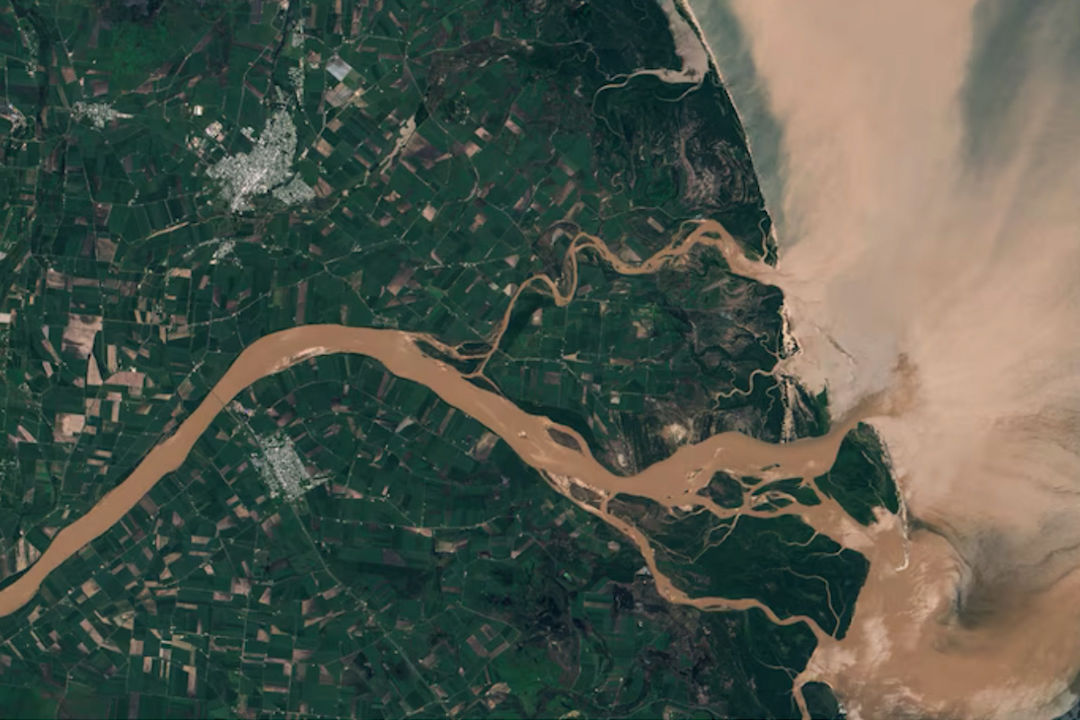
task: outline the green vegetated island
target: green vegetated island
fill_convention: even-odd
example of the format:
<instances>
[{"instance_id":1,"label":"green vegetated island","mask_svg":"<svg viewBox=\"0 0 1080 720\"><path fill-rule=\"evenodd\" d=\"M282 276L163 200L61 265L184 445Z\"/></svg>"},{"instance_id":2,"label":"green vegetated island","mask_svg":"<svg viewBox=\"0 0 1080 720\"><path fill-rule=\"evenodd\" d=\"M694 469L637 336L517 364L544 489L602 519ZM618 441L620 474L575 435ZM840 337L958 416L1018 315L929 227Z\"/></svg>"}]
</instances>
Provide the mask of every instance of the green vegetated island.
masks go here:
<instances>
[{"instance_id":1,"label":"green vegetated island","mask_svg":"<svg viewBox=\"0 0 1080 720\"><path fill-rule=\"evenodd\" d=\"M704 245L646 274L621 274L592 251L567 254L582 232L597 237L628 264L644 260L707 220L722 222L750 257L775 262L767 215L738 118L716 74L688 58L685 20L674 3L614 0L307 0L234 2L89 0L42 3L17 0L0 11L2 199L0 210L0 423L0 587L16 582L61 529L92 507L193 410L244 348L274 331L316 322L399 329L431 337L430 350L479 385L579 433L597 460L616 474L633 475L689 443L732 429L771 442L825 433L825 400L770 372L787 352L778 289L732 273L720 251ZM244 389L215 419L179 470L163 478L126 517L51 573L32 602L0 621L0 702L8 717L798 717L791 686L817 642L806 624L777 625L759 610L708 612L664 600L628 537L555 490L484 426L369 358L332 354L307 360ZM807 616L838 637L851 617L867 562L790 514L723 521L699 510L671 511L644 498L620 494L607 509L646 535L659 565L686 594L760 599L782 617ZM862 425L845 439L834 467L814 485L861 523L873 523L875 508L898 509L878 438ZM822 500L806 483L716 474L702 493L719 507L811 505ZM812 684L804 692L814 718L840 715L829 688ZM574 296L562 303L541 282L516 295L523 281L542 274L567 290Z\"/></svg>"}]
</instances>

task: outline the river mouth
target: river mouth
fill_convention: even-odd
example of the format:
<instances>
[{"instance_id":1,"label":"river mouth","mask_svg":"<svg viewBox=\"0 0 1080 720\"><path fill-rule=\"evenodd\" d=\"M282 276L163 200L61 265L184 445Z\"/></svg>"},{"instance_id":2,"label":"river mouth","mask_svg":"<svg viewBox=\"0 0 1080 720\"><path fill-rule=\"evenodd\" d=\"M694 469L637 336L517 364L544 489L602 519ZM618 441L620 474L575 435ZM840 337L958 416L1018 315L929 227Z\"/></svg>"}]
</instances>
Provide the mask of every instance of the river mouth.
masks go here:
<instances>
[{"instance_id":1,"label":"river mouth","mask_svg":"<svg viewBox=\"0 0 1080 720\"><path fill-rule=\"evenodd\" d=\"M843 634L846 623L837 613L813 616L773 607L750 592L731 597L684 589L665 571L652 538L616 509L625 506L623 498L635 498L678 517L695 508L728 525L780 518L810 534L807 543L820 535L827 545L858 565L858 556L844 546L873 549L873 536L885 529L898 537L899 525L885 512L872 529L858 525L823 483L847 435L864 416L888 408L883 396L872 398L823 436L773 445L737 432L720 433L695 444L684 444L666 458L633 475L614 474L594 458L588 442L577 430L523 410L504 396L478 382L483 364L471 370L457 369L431 352L459 360L483 360L485 353L449 346L428 335L395 330L326 324L298 326L262 337L244 349L189 416L147 455L124 480L81 517L61 529L37 561L0 591L0 615L12 614L32 600L48 574L123 518L161 478L178 469L200 436L237 394L257 381L314 357L342 353L362 355L376 360L396 376L431 389L440 399L486 426L553 487L585 512L595 515L630 538L639 551L660 595L669 601L709 611L759 610L775 625L805 624L822 645ZM545 276L533 279L559 302L570 303L575 293L577 253L588 251L624 274L646 274L676 261L700 244L721 250L733 271L752 277L771 275L772 267L745 259L728 233L718 224L708 220L640 264L630 264L616 257L598 237L582 236L571 245L565 265L569 281L559 283ZM717 473L749 481L736 502L719 503L705 490ZM488 355L497 345L505 329L505 322L492 333ZM798 704L805 710L800 687L795 688Z\"/></svg>"},{"instance_id":2,"label":"river mouth","mask_svg":"<svg viewBox=\"0 0 1080 720\"><path fill-rule=\"evenodd\" d=\"M807 673L833 684L852 716L875 717L903 712L920 717L1014 718L1055 717L1077 698L1071 686L1080 669L1080 614L1066 598L1077 589L1080 456L1077 320L1080 312L1077 194L1080 190L1080 106L1073 90L1079 36L1075 3L1025 3L1006 0L901 4L885 9L828 1L803 9L775 3L735 0L714 11L708 2L695 3L707 37L712 15L716 40L741 46L733 59L719 56L737 106L751 109L746 125L756 155L764 156L766 199L779 223L777 276L801 352L786 369L812 387L827 387L832 408L841 410L888 386L896 358L904 354L915 371L917 390L898 412L872 421L885 438L912 522L907 569L895 572L873 561L846 647L820 647Z\"/></svg>"},{"instance_id":3,"label":"river mouth","mask_svg":"<svg viewBox=\"0 0 1080 720\"><path fill-rule=\"evenodd\" d=\"M731 431L682 447L634 475L615 474L595 459L587 440L577 430L521 409L506 397L476 381L505 329L505 322L494 330L487 351L449 346L428 335L395 330L337 325L305 325L273 333L247 346L192 413L138 464L129 476L83 516L62 529L36 563L0 591L0 615L13 613L31 600L46 577L65 560L121 519L162 477L179 468L199 437L238 393L258 380L314 357L342 353L368 356L398 377L429 388L445 402L485 425L556 490L583 510L611 525L634 543L660 595L668 601L712 612L758 610L776 625L805 624L817 639L817 649L794 683L794 699L805 717L810 715L801 688L818 680L839 688L854 717L878 717L908 705L964 715L1002 702L987 689L1016 677L1010 661L1032 649L1019 618L1029 606L1020 602L1006 614L985 614L977 596L969 600L966 614L955 593L972 579L950 530L932 529L933 523L907 523L906 506L889 499L890 489L877 497L884 506L867 506L857 513L845 501L845 487L833 484L832 472L850 459L849 438L866 434L863 459L885 453L861 421L869 419L884 427L903 419L924 391L919 366L902 355L894 365L888 390L868 395L824 436L773 444ZM806 544L823 537L848 559L866 564L866 581L854 607L841 612L829 602L828 613L811 615L771 606L752 589L732 597L710 593L707 587L688 590L685 577L669 574L670 557L626 510L628 498L676 517L698 510L727 525L786 519L807 528ZM562 304L573 301L578 252L594 253L620 273L651 272L678 259L698 244L714 245L725 254L733 271L759 280L777 277L773 267L744 259L724 229L710 221L638 265L618 260L597 237L582 237L572 243L564 267L570 281L559 283L545 276L532 280ZM1054 673L1056 663L1071 659L1072 643L1059 633L1042 639L1057 650L1052 666L1027 657L1030 683ZM1079 589L1080 575L1063 580L1038 597L1041 607L1051 607ZM733 497L707 491L718 475L748 483ZM958 684L975 705L937 701ZM478 369L458 369L430 352L458 360L481 360ZM880 461L873 473L887 481L894 469Z\"/></svg>"}]
</instances>

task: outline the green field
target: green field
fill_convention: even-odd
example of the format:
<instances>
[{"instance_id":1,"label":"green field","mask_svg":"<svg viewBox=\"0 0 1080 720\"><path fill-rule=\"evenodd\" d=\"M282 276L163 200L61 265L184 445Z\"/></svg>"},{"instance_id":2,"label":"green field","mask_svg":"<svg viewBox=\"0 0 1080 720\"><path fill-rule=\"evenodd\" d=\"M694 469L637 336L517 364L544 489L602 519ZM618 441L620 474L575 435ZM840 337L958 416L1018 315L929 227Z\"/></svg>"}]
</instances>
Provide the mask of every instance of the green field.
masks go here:
<instances>
[{"instance_id":1,"label":"green field","mask_svg":"<svg viewBox=\"0 0 1080 720\"><path fill-rule=\"evenodd\" d=\"M93 505L198 403L243 348L271 331L317 322L400 328L483 349L517 285L539 271L558 277L573 233L590 232L627 257L646 257L681 234L695 217L721 220L750 256L775 260L769 222L736 111L714 73L695 85L670 85L633 70L679 67L672 34L661 6L646 0L355 0L227 1L18 0L0 10L0 66L7 100L0 114L0 418L7 440L0 457L0 578L9 582L46 547L55 532ZM806 626L775 627L759 611L707 613L663 601L629 540L555 491L479 424L370 360L335 356L310 361L256 384L214 422L180 470L164 478L134 511L50 576L33 602L0 621L0 699L9 717L793 717L792 679L805 665L816 641ZM768 373L783 356L780 290L731 274L718 252L699 249L683 264L631 278L583 255L576 299L561 309L546 294L525 292L485 374L515 404L579 430L601 463L626 474L670 455L679 444L735 429L772 442L781 438L785 410L779 380ZM664 516L624 495L626 517L650 527L662 563L687 592L765 598L782 614L807 614L842 634L866 571L866 560L790 517L751 519L715 545L699 517ZM826 491L863 523L876 505L898 510L878 439L860 429L845 444ZM268 441L304 465L303 492L284 491L267 478ZM792 418L798 437L824 433L828 412L801 389L813 410ZM839 713L827 687L806 694L821 718ZM718 477L710 490L717 499L734 492ZM675 422L687 432L681 441L662 431Z\"/></svg>"}]
</instances>

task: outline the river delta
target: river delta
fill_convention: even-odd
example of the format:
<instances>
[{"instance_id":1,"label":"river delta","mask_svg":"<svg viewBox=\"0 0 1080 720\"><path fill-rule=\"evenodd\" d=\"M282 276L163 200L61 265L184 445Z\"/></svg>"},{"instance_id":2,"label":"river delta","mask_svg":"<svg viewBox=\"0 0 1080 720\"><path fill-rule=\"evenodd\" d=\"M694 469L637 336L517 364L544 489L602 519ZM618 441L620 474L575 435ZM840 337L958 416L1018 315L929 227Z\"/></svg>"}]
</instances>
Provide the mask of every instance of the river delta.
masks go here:
<instances>
[{"instance_id":1,"label":"river delta","mask_svg":"<svg viewBox=\"0 0 1080 720\"><path fill-rule=\"evenodd\" d=\"M872 10L834 1L805 9L772 2L485 0L479 3L339 0L19 3L1 11L4 203L0 255L0 417L8 442L0 463L0 698L12 717L969 717L1052 717L1070 707L1080 655L1075 610L1075 314L1075 102L1063 91L1076 17L1063 3L963 2ZM1022 102L1001 100L1001 77L1011 77Z\"/></svg>"}]
</instances>

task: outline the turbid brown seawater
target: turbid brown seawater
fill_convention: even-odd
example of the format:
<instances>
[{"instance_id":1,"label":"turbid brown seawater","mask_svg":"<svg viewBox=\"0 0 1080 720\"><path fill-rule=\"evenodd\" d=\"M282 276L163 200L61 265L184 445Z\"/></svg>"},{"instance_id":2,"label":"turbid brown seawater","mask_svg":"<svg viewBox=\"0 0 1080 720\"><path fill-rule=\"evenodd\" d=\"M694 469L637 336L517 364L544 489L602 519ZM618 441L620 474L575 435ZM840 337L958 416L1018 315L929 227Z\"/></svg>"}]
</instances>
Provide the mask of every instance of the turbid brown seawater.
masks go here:
<instances>
[{"instance_id":1,"label":"turbid brown seawater","mask_svg":"<svg viewBox=\"0 0 1080 720\"><path fill-rule=\"evenodd\" d=\"M829 388L836 409L861 408L886 435L913 522L909 533L888 519L866 530L854 526L832 505L784 509L870 558L870 570L846 638L837 642L806 618L768 616L778 623L808 622L819 645L799 683L821 679L835 687L852 717L1028 718L1052 716L1071 702L1080 655L1080 572L1080 460L1077 455L1080 397L1080 241L1080 168L1074 134L1080 125L1080 96L1072 92L1079 4L1044 1L1021 13L1018 4L953 2L777 4L756 0L736 5L761 79L783 131L784 197L786 227L780 227L781 262L768 278L785 289L794 332L804 350L785 369ZM260 340L272 363L245 359L253 380L313 354L348 351L370 355L404 377L423 383L494 430L562 493L581 483L597 490L599 501L578 504L627 533L640 548L665 597L713 610L761 606L754 599L686 598L656 568L646 537L606 511L611 494L626 490L671 505L701 503L692 492L712 468L819 467L830 464L841 429L813 443L766 447L729 434L683 450L664 465L628 479L612 475L592 460L576 433L519 410L421 353L411 337L389 331L329 327ZM225 384L198 411L182 442L164 444L92 512L61 531L39 561L0 594L0 611L11 611L30 601L47 572L118 519L159 476L183 460L185 447L231 396ZM882 407L866 402L894 384L893 371L901 354L908 358L910 381ZM1005 63L999 72L978 72L981 53ZM1026 34L1014 46L1000 39L1010 23ZM574 439L579 450L551 439L552 427ZM986 89L1009 77L1000 98ZM571 289L548 286L557 297Z\"/></svg>"},{"instance_id":2,"label":"turbid brown seawater","mask_svg":"<svg viewBox=\"0 0 1080 720\"><path fill-rule=\"evenodd\" d=\"M753 79L731 85L764 99L779 130L779 195L765 200L782 211L776 281L783 289L793 332L803 351L784 368L812 385L828 387L832 405L841 411L889 384L889 371L902 353L913 368L913 391L904 410L873 422L886 438L913 523L905 569L874 560L845 642L822 642L802 678L832 683L852 717L1051 718L1071 705L1080 661L1080 373L1080 97L1074 87L1080 64L1080 4L1064 1L972 0L883 3L690 0L708 34L711 9L729 4L752 59ZM747 127L752 144L778 141ZM726 48L714 47L723 72Z\"/></svg>"}]
</instances>

